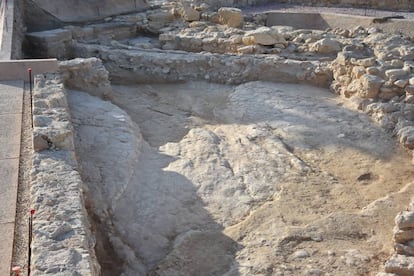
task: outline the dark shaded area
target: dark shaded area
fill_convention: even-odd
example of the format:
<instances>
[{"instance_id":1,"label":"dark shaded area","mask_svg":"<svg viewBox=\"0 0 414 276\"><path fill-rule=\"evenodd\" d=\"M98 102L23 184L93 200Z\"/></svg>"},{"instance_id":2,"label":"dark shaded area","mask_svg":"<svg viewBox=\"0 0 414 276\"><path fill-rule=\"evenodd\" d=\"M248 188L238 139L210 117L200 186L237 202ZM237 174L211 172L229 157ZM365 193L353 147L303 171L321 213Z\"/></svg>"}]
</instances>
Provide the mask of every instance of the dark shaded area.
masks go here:
<instances>
[{"instance_id":1,"label":"dark shaded area","mask_svg":"<svg viewBox=\"0 0 414 276\"><path fill-rule=\"evenodd\" d=\"M54 16L46 11L40 8L34 1L30 0L25 0L24 5L24 22L27 28L27 32L33 32L50 29L59 28L63 26L63 22L58 19Z\"/></svg>"}]
</instances>

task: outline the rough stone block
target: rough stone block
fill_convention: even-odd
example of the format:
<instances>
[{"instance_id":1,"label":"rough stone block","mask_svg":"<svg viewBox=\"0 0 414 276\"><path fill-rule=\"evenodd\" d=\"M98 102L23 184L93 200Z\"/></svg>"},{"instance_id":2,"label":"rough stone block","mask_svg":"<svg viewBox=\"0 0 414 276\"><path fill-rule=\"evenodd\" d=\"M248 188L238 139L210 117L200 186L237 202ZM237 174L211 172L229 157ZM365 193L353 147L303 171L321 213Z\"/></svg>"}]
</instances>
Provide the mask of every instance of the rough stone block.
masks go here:
<instances>
[{"instance_id":1,"label":"rough stone block","mask_svg":"<svg viewBox=\"0 0 414 276\"><path fill-rule=\"evenodd\" d=\"M414 229L410 230L401 230L395 226L393 236L394 234L394 241L398 243L405 243L409 241L414 240Z\"/></svg>"},{"instance_id":2,"label":"rough stone block","mask_svg":"<svg viewBox=\"0 0 414 276\"><path fill-rule=\"evenodd\" d=\"M242 26L244 21L242 12L241 10L236 8L223 7L218 10L218 12L221 23L230 27L234 27L237 28Z\"/></svg>"},{"instance_id":3,"label":"rough stone block","mask_svg":"<svg viewBox=\"0 0 414 276\"><path fill-rule=\"evenodd\" d=\"M378 94L380 90L381 85L385 82L384 81L383 79L377 76L373 75L366 74L362 76L361 75L360 81L362 89L362 90L358 91L360 96L363 98L375 98Z\"/></svg>"},{"instance_id":4,"label":"rough stone block","mask_svg":"<svg viewBox=\"0 0 414 276\"><path fill-rule=\"evenodd\" d=\"M390 273L394 273L401 276L410 276L414 275L414 257L395 254L385 263L385 272Z\"/></svg>"},{"instance_id":5,"label":"rough stone block","mask_svg":"<svg viewBox=\"0 0 414 276\"><path fill-rule=\"evenodd\" d=\"M395 219L396 226L401 230L414 228L414 211L403 211L398 213ZM412 127L408 126L401 129L398 133L399 136L409 136L414 135L414 127Z\"/></svg>"},{"instance_id":6,"label":"rough stone block","mask_svg":"<svg viewBox=\"0 0 414 276\"><path fill-rule=\"evenodd\" d=\"M251 43L246 43L249 44L253 44L268 45L266 46L277 44L282 44L286 43L286 41L283 35L278 33L276 30L266 27L261 27L257 29L252 31L246 32L245 36L247 40L251 41Z\"/></svg>"},{"instance_id":7,"label":"rough stone block","mask_svg":"<svg viewBox=\"0 0 414 276\"><path fill-rule=\"evenodd\" d=\"M326 38L322 38L324 39L319 40L310 46L310 51L316 52L322 54L329 54L338 53L341 49L341 43L338 41L334 39Z\"/></svg>"}]
</instances>

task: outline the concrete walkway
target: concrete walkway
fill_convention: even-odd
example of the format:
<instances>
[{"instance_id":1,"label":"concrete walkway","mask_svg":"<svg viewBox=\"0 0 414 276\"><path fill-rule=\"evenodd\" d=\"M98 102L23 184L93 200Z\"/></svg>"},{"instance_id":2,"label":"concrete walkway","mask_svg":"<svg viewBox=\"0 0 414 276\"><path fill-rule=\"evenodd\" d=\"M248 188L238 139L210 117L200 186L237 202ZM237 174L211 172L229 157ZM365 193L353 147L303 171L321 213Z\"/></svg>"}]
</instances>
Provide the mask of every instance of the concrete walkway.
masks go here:
<instances>
[{"instance_id":1,"label":"concrete walkway","mask_svg":"<svg viewBox=\"0 0 414 276\"><path fill-rule=\"evenodd\" d=\"M0 175L0 267L0 275L10 275L13 245L16 210L19 162L21 135L22 114L23 94L23 81L4 81L0 83Z\"/></svg>"}]
</instances>

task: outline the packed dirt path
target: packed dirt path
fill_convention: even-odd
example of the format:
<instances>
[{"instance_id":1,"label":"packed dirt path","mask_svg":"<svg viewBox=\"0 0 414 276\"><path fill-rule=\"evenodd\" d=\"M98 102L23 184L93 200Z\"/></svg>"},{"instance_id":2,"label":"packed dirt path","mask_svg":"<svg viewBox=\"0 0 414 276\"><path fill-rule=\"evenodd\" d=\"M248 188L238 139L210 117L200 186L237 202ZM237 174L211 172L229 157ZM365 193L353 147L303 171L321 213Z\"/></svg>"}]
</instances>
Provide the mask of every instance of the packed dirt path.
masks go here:
<instances>
[{"instance_id":1,"label":"packed dirt path","mask_svg":"<svg viewBox=\"0 0 414 276\"><path fill-rule=\"evenodd\" d=\"M16 207L18 183L20 147L23 95L23 82L19 81L4 81L0 83L0 142L2 146L0 148L0 170L1 174L0 183L1 198L0 203L0 275L9 275L11 270L12 255L15 224Z\"/></svg>"},{"instance_id":2,"label":"packed dirt path","mask_svg":"<svg viewBox=\"0 0 414 276\"><path fill-rule=\"evenodd\" d=\"M226 86L193 81L193 83L127 86L114 86L113 102L121 108L84 93L71 92L69 98L76 134L76 146L87 190L90 211L98 231L98 257L103 265L104 276L122 272L129 275L375 275L392 250L392 234L393 220L397 212L406 208L414 191L412 181L414 174L410 158L387 133L372 123L367 116L346 108L341 100L324 89L300 85L253 82L237 86Z\"/></svg>"}]
</instances>

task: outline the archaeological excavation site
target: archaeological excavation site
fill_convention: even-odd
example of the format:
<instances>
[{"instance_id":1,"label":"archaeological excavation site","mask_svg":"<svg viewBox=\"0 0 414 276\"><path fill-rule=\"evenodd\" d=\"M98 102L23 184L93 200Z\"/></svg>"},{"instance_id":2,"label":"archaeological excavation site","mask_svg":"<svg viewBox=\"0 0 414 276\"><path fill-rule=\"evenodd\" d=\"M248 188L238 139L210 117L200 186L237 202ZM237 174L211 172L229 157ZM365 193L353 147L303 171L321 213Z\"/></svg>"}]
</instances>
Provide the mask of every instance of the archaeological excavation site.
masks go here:
<instances>
[{"instance_id":1,"label":"archaeological excavation site","mask_svg":"<svg viewBox=\"0 0 414 276\"><path fill-rule=\"evenodd\" d=\"M93 0L0 0L0 275L123 276L414 276L414 12L414 2L407 0L289 0L206 0Z\"/></svg>"}]
</instances>

